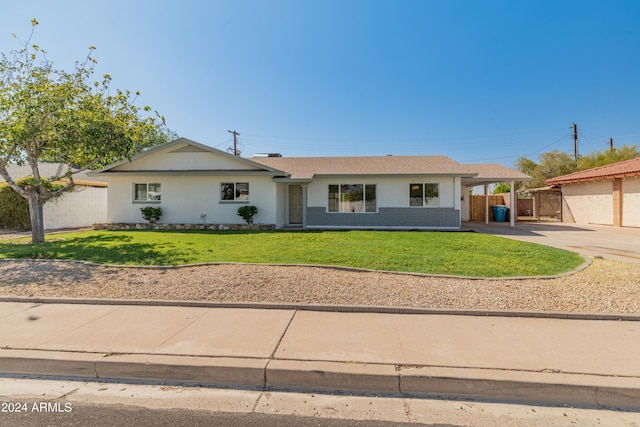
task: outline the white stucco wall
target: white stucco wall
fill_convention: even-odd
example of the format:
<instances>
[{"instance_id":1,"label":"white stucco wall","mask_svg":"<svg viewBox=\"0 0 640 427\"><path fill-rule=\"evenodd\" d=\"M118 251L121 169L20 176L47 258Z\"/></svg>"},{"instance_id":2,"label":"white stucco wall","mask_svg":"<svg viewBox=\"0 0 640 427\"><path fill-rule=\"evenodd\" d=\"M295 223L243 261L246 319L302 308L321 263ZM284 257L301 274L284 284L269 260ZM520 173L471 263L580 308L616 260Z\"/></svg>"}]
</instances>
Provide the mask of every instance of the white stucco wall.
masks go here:
<instances>
[{"instance_id":1,"label":"white stucco wall","mask_svg":"<svg viewBox=\"0 0 640 427\"><path fill-rule=\"evenodd\" d=\"M45 229L50 230L65 228L87 227L97 223L104 223L107 218L107 188L101 187L94 187L76 186L74 191L65 193L61 196L55 199L49 201L43 206L44 224Z\"/></svg>"},{"instance_id":2,"label":"white stucco wall","mask_svg":"<svg viewBox=\"0 0 640 427\"><path fill-rule=\"evenodd\" d=\"M367 177L350 176L346 177L316 178L308 185L307 204L311 207L327 207L328 201L328 185L335 184L376 184L377 207L409 207L410 199L409 195L410 189L408 184L417 183L439 183L439 207L451 207L459 209L461 204L460 195L460 179L452 177L427 177L423 176L383 177Z\"/></svg>"},{"instance_id":3,"label":"white stucco wall","mask_svg":"<svg viewBox=\"0 0 640 427\"><path fill-rule=\"evenodd\" d=\"M178 144L136 159L132 162L127 162L117 167L117 171L129 171L133 170L137 171L174 170L210 170L215 164L215 169L224 170L253 169L258 170L258 166L254 167L246 162L232 156L228 156L224 153L205 151L179 151L187 147L191 147L186 143Z\"/></svg>"},{"instance_id":4,"label":"white stucco wall","mask_svg":"<svg viewBox=\"0 0 640 427\"><path fill-rule=\"evenodd\" d=\"M613 211L612 180L589 182L562 185L562 194L565 202L571 212L576 223L581 224L592 224L613 225Z\"/></svg>"},{"instance_id":5,"label":"white stucco wall","mask_svg":"<svg viewBox=\"0 0 640 427\"><path fill-rule=\"evenodd\" d=\"M622 180L623 202L623 212L622 225L632 227L640 227L640 177L634 177L632 178L627 178Z\"/></svg>"},{"instance_id":6,"label":"white stucco wall","mask_svg":"<svg viewBox=\"0 0 640 427\"><path fill-rule=\"evenodd\" d=\"M206 224L241 224L245 221L237 215L237 209L244 205L255 205L259 211L253 221L257 224L276 224L276 187L270 176L255 176L239 175L235 176L185 175L131 175L127 176L115 175L108 176L109 190L107 217L108 222L120 222L129 223L144 222L139 208L150 205L162 207L163 213L159 223L188 223L192 224L203 223L201 215L206 214ZM133 202L133 183L161 183L161 203ZM225 202L220 200L221 183L249 183L249 202Z\"/></svg>"}]
</instances>

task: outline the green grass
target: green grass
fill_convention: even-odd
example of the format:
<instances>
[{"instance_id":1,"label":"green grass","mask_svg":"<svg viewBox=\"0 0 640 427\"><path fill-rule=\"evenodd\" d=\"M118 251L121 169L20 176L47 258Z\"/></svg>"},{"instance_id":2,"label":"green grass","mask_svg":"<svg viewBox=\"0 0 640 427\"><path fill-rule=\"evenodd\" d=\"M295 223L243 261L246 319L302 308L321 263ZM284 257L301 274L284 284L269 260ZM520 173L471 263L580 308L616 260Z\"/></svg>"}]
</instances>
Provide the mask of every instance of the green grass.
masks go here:
<instances>
[{"instance_id":1,"label":"green grass","mask_svg":"<svg viewBox=\"0 0 640 427\"><path fill-rule=\"evenodd\" d=\"M545 246L477 233L350 231L207 232L167 231L90 231L86 232L47 235L47 243L39 245L15 241L0 243L0 258L27 258L85 260L98 263L141 265L176 265L207 262L232 262L294 264L317 264L419 273L489 277L550 275L566 272L582 264L583 259L575 253Z\"/></svg>"}]
</instances>

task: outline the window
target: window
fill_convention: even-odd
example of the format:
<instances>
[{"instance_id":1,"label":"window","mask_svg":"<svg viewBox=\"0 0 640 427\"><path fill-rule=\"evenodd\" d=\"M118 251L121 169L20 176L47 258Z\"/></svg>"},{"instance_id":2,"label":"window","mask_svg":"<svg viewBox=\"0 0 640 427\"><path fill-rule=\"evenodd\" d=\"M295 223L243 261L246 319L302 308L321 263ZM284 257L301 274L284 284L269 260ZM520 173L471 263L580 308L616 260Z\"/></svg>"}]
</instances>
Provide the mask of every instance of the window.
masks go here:
<instances>
[{"instance_id":1,"label":"window","mask_svg":"<svg viewBox=\"0 0 640 427\"><path fill-rule=\"evenodd\" d=\"M221 183L221 201L249 201L249 183Z\"/></svg>"},{"instance_id":2,"label":"window","mask_svg":"<svg viewBox=\"0 0 640 427\"><path fill-rule=\"evenodd\" d=\"M329 185L328 198L328 211L331 212L368 213L377 211L376 192L376 184L342 184L340 185Z\"/></svg>"},{"instance_id":3,"label":"window","mask_svg":"<svg viewBox=\"0 0 640 427\"><path fill-rule=\"evenodd\" d=\"M410 206L431 207L439 207L439 183L421 183L419 184L410 184Z\"/></svg>"},{"instance_id":4,"label":"window","mask_svg":"<svg viewBox=\"0 0 640 427\"><path fill-rule=\"evenodd\" d=\"M161 202L161 187L160 183L145 183L141 184L137 183L134 186L134 201L141 202Z\"/></svg>"}]
</instances>

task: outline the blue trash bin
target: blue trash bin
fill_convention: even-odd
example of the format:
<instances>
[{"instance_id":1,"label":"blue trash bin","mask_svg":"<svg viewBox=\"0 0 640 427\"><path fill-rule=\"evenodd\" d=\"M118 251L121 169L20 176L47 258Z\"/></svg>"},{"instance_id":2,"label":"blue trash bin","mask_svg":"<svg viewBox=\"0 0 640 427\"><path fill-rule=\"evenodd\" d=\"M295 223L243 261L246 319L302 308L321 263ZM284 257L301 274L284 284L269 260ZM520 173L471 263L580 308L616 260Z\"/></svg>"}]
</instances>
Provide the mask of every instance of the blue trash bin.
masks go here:
<instances>
[{"instance_id":1,"label":"blue trash bin","mask_svg":"<svg viewBox=\"0 0 640 427\"><path fill-rule=\"evenodd\" d=\"M494 221L499 222L505 222L506 220L507 207L503 205L497 205L495 206L491 206L493 214L494 220Z\"/></svg>"}]
</instances>

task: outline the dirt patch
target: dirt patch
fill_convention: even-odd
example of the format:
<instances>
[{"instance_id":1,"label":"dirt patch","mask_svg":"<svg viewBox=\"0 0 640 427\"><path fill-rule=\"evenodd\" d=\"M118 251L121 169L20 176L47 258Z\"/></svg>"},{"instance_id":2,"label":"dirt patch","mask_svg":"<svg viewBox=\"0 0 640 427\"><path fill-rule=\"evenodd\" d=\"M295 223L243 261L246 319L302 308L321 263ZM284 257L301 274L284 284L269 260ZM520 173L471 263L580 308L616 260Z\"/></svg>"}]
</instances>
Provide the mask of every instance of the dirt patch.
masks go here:
<instances>
[{"instance_id":1,"label":"dirt patch","mask_svg":"<svg viewBox=\"0 0 640 427\"><path fill-rule=\"evenodd\" d=\"M189 267L158 269L101 266L72 262L29 260L7 260L0 262L0 295L51 297L182 300L222 302L254 302L355 305L488 310L521 310L608 313L640 313L640 270L637 265L596 258L592 265L573 275L554 279L486 280L416 276L376 272L345 271L315 267L302 267L251 265L208 265Z\"/></svg>"}]
</instances>

